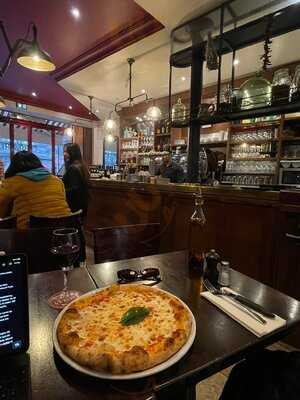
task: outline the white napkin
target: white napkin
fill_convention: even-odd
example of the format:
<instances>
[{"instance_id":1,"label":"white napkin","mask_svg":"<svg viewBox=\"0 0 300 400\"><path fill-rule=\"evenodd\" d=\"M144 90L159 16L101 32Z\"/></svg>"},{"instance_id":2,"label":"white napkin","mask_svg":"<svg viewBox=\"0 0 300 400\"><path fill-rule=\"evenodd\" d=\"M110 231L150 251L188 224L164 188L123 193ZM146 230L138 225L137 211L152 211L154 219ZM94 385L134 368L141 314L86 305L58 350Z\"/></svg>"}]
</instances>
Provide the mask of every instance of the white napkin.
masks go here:
<instances>
[{"instance_id":1,"label":"white napkin","mask_svg":"<svg viewBox=\"0 0 300 400\"><path fill-rule=\"evenodd\" d=\"M275 319L268 318L263 315L261 315L267 322L266 324L262 324L253 318L246 312L234 301L227 296L217 296L207 291L201 293L201 297L202 296L219 308L236 321L255 335L259 337L263 336L277 329L286 325L286 322L287 321L276 315ZM231 292L235 293L232 289Z\"/></svg>"}]
</instances>

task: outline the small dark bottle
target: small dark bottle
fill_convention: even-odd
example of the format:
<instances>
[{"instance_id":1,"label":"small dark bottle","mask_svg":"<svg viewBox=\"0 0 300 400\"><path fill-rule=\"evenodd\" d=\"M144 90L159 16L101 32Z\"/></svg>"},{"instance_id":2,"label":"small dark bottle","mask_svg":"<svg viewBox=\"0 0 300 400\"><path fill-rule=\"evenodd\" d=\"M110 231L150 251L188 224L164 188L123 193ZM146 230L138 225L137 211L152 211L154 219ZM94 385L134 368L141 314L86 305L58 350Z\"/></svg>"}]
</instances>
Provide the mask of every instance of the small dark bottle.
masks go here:
<instances>
[{"instance_id":1,"label":"small dark bottle","mask_svg":"<svg viewBox=\"0 0 300 400\"><path fill-rule=\"evenodd\" d=\"M204 254L201 250L199 251L195 250L191 250L190 252L189 250L188 261L189 267L193 270L198 272L198 273L202 275L203 271L204 258Z\"/></svg>"},{"instance_id":2,"label":"small dark bottle","mask_svg":"<svg viewBox=\"0 0 300 400\"><path fill-rule=\"evenodd\" d=\"M211 249L206 255L204 265L203 277L204 279L208 279L214 286L218 285L219 272L217 266L221 261L221 258L219 254L213 249Z\"/></svg>"}]
</instances>

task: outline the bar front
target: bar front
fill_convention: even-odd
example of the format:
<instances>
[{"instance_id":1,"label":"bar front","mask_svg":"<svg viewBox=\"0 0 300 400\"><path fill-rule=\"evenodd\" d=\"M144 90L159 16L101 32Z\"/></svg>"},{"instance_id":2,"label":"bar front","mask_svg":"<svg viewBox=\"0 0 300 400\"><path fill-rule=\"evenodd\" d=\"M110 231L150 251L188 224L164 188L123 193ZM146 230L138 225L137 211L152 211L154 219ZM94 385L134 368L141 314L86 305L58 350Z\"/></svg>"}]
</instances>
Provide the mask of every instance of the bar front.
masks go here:
<instances>
[{"instance_id":1,"label":"bar front","mask_svg":"<svg viewBox=\"0 0 300 400\"><path fill-rule=\"evenodd\" d=\"M0 400L276 400L300 400L300 2L295 0L158 1L140 0L83 1L79 0L2 0L0 10L0 252Z\"/></svg>"}]
</instances>

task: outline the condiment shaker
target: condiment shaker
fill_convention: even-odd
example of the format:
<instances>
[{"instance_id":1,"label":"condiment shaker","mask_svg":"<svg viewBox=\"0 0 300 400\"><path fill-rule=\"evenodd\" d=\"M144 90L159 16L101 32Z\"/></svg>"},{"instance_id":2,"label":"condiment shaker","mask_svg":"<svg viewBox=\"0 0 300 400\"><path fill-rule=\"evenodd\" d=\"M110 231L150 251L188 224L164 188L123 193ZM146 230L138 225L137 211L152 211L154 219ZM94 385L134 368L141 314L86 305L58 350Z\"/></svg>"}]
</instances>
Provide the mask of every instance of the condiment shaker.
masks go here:
<instances>
[{"instance_id":1,"label":"condiment shaker","mask_svg":"<svg viewBox=\"0 0 300 400\"><path fill-rule=\"evenodd\" d=\"M230 286L230 265L228 261L222 261L220 265L219 263L219 272L218 283L220 286L224 286L226 287Z\"/></svg>"},{"instance_id":2,"label":"condiment shaker","mask_svg":"<svg viewBox=\"0 0 300 400\"><path fill-rule=\"evenodd\" d=\"M219 272L217 267L219 262L221 261L221 258L219 254L213 249L212 249L206 254L204 264L204 270L203 275L204 279L208 279L215 287L218 283Z\"/></svg>"}]
</instances>

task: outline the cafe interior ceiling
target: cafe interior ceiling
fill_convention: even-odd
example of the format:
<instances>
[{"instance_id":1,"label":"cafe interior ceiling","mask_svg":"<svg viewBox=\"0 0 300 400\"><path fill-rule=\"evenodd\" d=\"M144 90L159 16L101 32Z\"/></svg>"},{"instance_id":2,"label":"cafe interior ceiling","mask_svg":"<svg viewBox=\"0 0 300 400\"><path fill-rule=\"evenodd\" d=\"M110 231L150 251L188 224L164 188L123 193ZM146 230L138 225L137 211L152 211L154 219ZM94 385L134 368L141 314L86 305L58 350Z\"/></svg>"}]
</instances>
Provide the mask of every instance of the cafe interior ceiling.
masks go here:
<instances>
[{"instance_id":1,"label":"cafe interior ceiling","mask_svg":"<svg viewBox=\"0 0 300 400\"><path fill-rule=\"evenodd\" d=\"M133 0L10 0L1 0L0 19L4 24L11 46L18 40L25 37L28 26L31 21L36 25L38 32L38 40L42 48L50 54L56 67L55 71L48 73L37 72L22 67L13 59L5 74L0 80L0 95L7 99L20 102L54 111L77 116L82 118L98 120L98 116L89 114L89 109L66 91L59 85L58 81L122 48L139 40L163 28L162 24ZM8 48L2 35L0 35L0 67L2 68L8 54Z\"/></svg>"},{"instance_id":2,"label":"cafe interior ceiling","mask_svg":"<svg viewBox=\"0 0 300 400\"><path fill-rule=\"evenodd\" d=\"M141 93L144 89L152 98L159 98L168 95L169 64L170 48L170 31L181 23L204 13L221 4L223 1L211 0L189 0L163 0L156 2L149 0L136 0L136 2L144 8L165 26L164 29L112 55L61 81L60 84L84 104L88 104L86 97L77 93L89 93L108 103L116 103L128 93L127 80L128 73L126 59L133 56L136 60L135 69L133 79L133 93ZM272 66L274 67L284 64L300 61L300 29L273 39L272 50ZM260 69L261 65L260 57L263 53L263 43L259 43L250 47L237 51L236 57L238 61L236 68L236 76L244 76L254 73ZM190 83L190 68L173 68L172 93L178 93L189 89ZM259 6L271 5L280 9L296 2L295 0L252 0ZM230 79L231 74L231 55L226 55L223 59L222 80ZM210 85L217 82L217 71L208 71L205 67L204 72L204 85Z\"/></svg>"}]
</instances>

